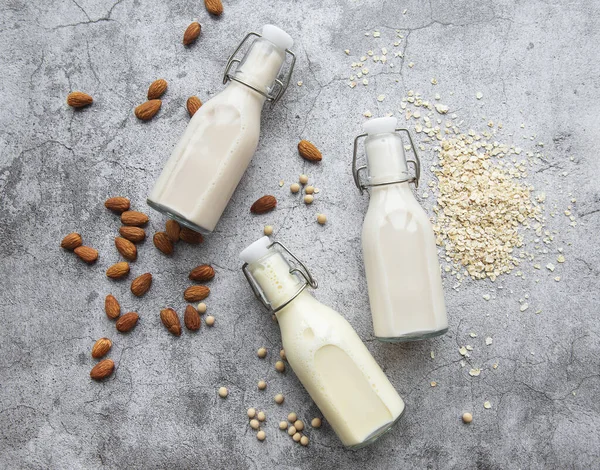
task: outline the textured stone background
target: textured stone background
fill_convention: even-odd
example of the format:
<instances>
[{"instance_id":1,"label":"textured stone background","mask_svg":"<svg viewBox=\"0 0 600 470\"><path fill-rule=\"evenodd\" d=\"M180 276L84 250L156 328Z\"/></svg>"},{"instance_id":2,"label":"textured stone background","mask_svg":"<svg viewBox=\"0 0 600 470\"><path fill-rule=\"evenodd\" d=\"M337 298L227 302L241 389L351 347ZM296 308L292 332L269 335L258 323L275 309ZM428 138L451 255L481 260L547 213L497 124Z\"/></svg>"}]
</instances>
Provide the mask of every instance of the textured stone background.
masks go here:
<instances>
[{"instance_id":1,"label":"textured stone background","mask_svg":"<svg viewBox=\"0 0 600 470\"><path fill-rule=\"evenodd\" d=\"M0 189L0 325L0 466L7 468L596 468L600 467L600 330L598 318L600 200L598 159L600 6L598 2L522 1L292 1L225 1L225 13L218 21L207 16L201 1L80 0L49 1L1 0L0 5ZM467 281L455 291L453 279L444 279L451 331L442 338L406 345L383 345L373 340L360 249L360 228L369 198L355 191L350 172L351 144L368 108L375 115L398 110L401 98L411 88L431 97L438 91L466 128L484 129L488 118L505 123L503 142L514 142L527 150L544 141L545 159L530 172L529 181L547 194L548 213L555 204L558 215L547 222L556 239L539 263L554 262L560 246L568 260L553 273L523 264L524 279L510 275L495 283ZM264 112L260 147L215 233L200 247L178 245L173 258L162 257L148 240L141 246L131 276L150 271L156 280L143 300L131 296L128 282L108 282L104 270L119 259L112 241L120 223L102 206L106 196L128 195L136 208L150 212L149 234L163 227L164 218L145 207L145 197L188 120L183 103L193 93L205 100L222 90L221 75L227 56L244 34L270 21L283 27L295 38L298 63L292 86L276 109ZM356 328L407 403L407 412L398 426L377 444L357 452L345 451L329 427L309 431L310 448L302 448L276 429L276 423L292 409L307 421L318 412L290 369L282 377L272 369L280 343L278 329L251 294L240 269L237 252L260 235L265 222L276 226L276 235L309 264L322 285L314 295L341 311ZM201 262L213 263L218 272L208 304L217 326L174 339L159 323L159 308L168 305L182 311L188 270ZM395 69L371 66L369 87L348 88L349 64L368 49L392 45L396 27L403 31L406 60L394 59ZM95 338L111 336L117 372L103 384L90 381L88 374L94 363L89 353ZM161 76L170 82L161 113L149 123L138 122L131 111L144 99L148 83ZM140 311L140 324L130 335L119 335L102 311L106 293L117 295L124 309ZM57 247L63 235L75 229L102 254L91 268ZM313 207L306 207L288 194L287 186L304 170L321 190ZM294 146L301 137L317 142L324 154L324 163L313 167L298 159ZM267 410L266 442L257 442L244 414L250 405ZM264 193L277 194L281 204L273 214L256 218L247 213L251 202ZM70 90L85 90L95 97L94 105L78 112L68 108L64 100ZM183 31L194 16L204 25L199 43L187 50L180 44ZM467 367L460 368L459 344L475 346ZM573 197L577 228L570 228L563 212ZM323 228L314 222L316 212L325 212L331 221ZM467 427L458 419L463 411L472 411L475 421ZM268 359L260 361L254 352L261 344L269 347ZM216 389L223 384L231 390L228 400L218 399ZM520 313L518 299L528 294L530 309ZM271 397L283 391L286 404L277 407ZM426 169L435 159L430 150L422 155ZM468 376L470 366L484 368L480 377ZM260 393L255 383L264 377L270 385ZM380 29L379 41L363 33ZM483 345L486 335L495 338L492 346ZM422 202L431 211L433 197Z\"/></svg>"}]
</instances>

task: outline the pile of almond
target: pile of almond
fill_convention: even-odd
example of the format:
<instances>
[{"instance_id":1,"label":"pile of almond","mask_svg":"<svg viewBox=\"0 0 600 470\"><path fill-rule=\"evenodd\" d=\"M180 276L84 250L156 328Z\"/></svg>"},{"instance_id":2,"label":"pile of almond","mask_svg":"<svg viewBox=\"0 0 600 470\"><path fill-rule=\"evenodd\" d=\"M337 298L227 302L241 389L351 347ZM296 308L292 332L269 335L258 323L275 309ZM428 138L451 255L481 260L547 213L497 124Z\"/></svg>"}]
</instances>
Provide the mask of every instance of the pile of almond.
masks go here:
<instances>
[{"instance_id":1,"label":"pile of almond","mask_svg":"<svg viewBox=\"0 0 600 470\"><path fill-rule=\"evenodd\" d=\"M179 240L191 244L199 244L203 242L203 235L186 227L181 227L177 221L173 220L168 220L165 225L165 231L155 233L153 237L153 242L156 248L164 254L171 255L174 251L174 246Z\"/></svg>"},{"instance_id":2,"label":"pile of almond","mask_svg":"<svg viewBox=\"0 0 600 470\"><path fill-rule=\"evenodd\" d=\"M115 237L115 248L124 259L110 266L106 271L106 276L112 280L125 278L131 271L130 263L138 260L138 252L136 244L143 242L147 236L144 227L148 222L150 217L141 212L130 210L130 200L124 197L112 197L105 201L105 207L119 215L122 225L119 229L119 236ZM153 238L155 246L164 254L173 254L174 244L181 240L188 243L197 244L203 241L202 235L178 224L174 219L166 222L165 232L156 232ZM105 314L111 320L115 320L115 328L120 333L127 333L135 328L141 316L134 310L121 315L121 305L114 295L108 294L105 299ZM81 235L73 232L64 237L61 243L61 247L76 254L85 262L91 264L98 260L98 251L90 247L84 246ZM186 306L184 317L184 325L191 331L199 331L201 323L200 315L206 311L206 304L200 304L197 308L191 305ZM177 336L182 335L181 323L177 312L171 308L165 308L160 311L160 319L169 332ZM130 290L137 297L142 297L151 287L153 278L151 273L143 273L131 281ZM111 359L103 359L90 371L90 377L95 380L102 380L114 373L115 365ZM188 302L197 302L205 299L211 291L206 285L195 284L186 289L182 297ZM212 280L215 275L214 269L207 263L193 269L188 276L191 281L202 283ZM100 359L110 352L113 342L107 337L98 339L92 349L92 358ZM214 317L208 316L206 322L210 326L214 325Z\"/></svg>"}]
</instances>

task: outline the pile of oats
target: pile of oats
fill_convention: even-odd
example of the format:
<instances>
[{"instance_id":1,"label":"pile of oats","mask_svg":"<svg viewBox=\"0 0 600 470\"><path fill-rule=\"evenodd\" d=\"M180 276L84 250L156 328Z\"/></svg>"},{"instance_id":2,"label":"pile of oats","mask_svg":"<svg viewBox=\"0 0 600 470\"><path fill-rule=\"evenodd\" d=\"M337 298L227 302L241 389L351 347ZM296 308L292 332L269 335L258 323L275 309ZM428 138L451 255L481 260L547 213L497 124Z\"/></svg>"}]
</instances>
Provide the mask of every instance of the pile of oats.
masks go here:
<instances>
[{"instance_id":1,"label":"pile of oats","mask_svg":"<svg viewBox=\"0 0 600 470\"><path fill-rule=\"evenodd\" d=\"M456 266L463 266L472 278L495 280L500 274L509 273L520 263L514 252L523 245L523 236L518 232L521 226L528 227L531 220L536 220L541 226L541 209L532 200L532 188L518 180L526 175L525 162L508 163L504 161L493 162L492 157L501 157L516 153L515 149L497 142L487 142L478 135L455 134L444 138L440 143L439 160L433 171L438 180L438 199L435 208L434 228L437 244L445 247L446 255Z\"/></svg>"}]
</instances>

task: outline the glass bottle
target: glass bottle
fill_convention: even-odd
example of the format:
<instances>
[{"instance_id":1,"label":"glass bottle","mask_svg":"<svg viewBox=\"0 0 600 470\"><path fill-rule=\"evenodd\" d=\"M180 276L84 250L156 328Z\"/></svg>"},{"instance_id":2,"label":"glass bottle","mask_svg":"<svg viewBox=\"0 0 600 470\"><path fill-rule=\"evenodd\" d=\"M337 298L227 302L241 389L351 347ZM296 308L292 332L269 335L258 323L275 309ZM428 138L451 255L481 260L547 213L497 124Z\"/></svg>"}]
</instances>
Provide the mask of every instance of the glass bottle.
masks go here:
<instances>
[{"instance_id":1,"label":"glass bottle","mask_svg":"<svg viewBox=\"0 0 600 470\"><path fill-rule=\"evenodd\" d=\"M244 263L243 270L255 294L269 310L276 314L288 363L323 414L344 445L350 448L357 448L371 443L392 427L405 410L403 401L350 324L337 312L318 301L307 291L306 287L316 288L317 284L304 265L280 243L270 241L268 237L263 237L244 250L240 255ZM282 253L289 255L297 263L292 267Z\"/></svg>"},{"instance_id":2,"label":"glass bottle","mask_svg":"<svg viewBox=\"0 0 600 470\"><path fill-rule=\"evenodd\" d=\"M293 42L292 38L282 30L272 25L265 25L261 34L249 33L229 59L224 76L224 83L231 82L224 90L205 103L192 117L185 132L172 153L147 200L149 205L195 231L206 233L213 231L257 148L260 130L261 111L266 100L275 105L286 89L295 63L295 56L289 49ZM255 36L256 38L241 61L235 57L246 41ZM293 58L285 79L279 79L287 54ZM233 64L239 64L235 71L230 73Z\"/></svg>"},{"instance_id":3,"label":"glass bottle","mask_svg":"<svg viewBox=\"0 0 600 470\"><path fill-rule=\"evenodd\" d=\"M448 328L438 255L432 225L426 213L416 200L409 186L412 181L417 187L420 174L420 163L411 137L406 129L397 129L396 118L377 118L364 124L365 133L355 139L353 166L355 182L361 192L368 187L370 192L370 200L362 231L362 248L375 336L381 341L394 342L417 340L444 334ZM407 133L416 158L414 163L416 174L415 178L410 176L402 138L396 131L403 131ZM367 167L356 168L357 142L360 137L365 137ZM367 182L362 184L360 174L363 169L367 169Z\"/></svg>"}]
</instances>

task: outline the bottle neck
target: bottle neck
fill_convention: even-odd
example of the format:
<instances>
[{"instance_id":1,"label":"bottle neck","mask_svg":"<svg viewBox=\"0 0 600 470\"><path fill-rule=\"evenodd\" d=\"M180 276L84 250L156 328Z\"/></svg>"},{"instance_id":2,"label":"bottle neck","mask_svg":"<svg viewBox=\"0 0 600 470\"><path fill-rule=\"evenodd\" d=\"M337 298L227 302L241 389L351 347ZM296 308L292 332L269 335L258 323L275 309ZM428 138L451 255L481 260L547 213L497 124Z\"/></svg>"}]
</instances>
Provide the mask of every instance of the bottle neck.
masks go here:
<instances>
[{"instance_id":1,"label":"bottle neck","mask_svg":"<svg viewBox=\"0 0 600 470\"><path fill-rule=\"evenodd\" d=\"M383 133L381 134L369 135L365 141L365 146L367 159L368 181L371 184L379 184L407 178L409 174L402 139L396 133Z\"/></svg>"},{"instance_id":2,"label":"bottle neck","mask_svg":"<svg viewBox=\"0 0 600 470\"><path fill-rule=\"evenodd\" d=\"M257 103L261 110L266 100L266 97L242 83L231 80L228 84L224 92L229 98L239 104L244 103L249 100Z\"/></svg>"},{"instance_id":3,"label":"bottle neck","mask_svg":"<svg viewBox=\"0 0 600 470\"><path fill-rule=\"evenodd\" d=\"M261 289L272 308L276 309L291 299L298 291L303 284L295 275L290 273L291 268L289 264L283 256L278 251L271 249L268 254L248 266L248 270Z\"/></svg>"},{"instance_id":4,"label":"bottle neck","mask_svg":"<svg viewBox=\"0 0 600 470\"><path fill-rule=\"evenodd\" d=\"M266 94L268 94L275 80L279 74L285 59L285 51L276 46L269 41L263 38L259 38L253 42L251 47L245 55L236 71L234 76L242 82L255 88Z\"/></svg>"}]
</instances>

